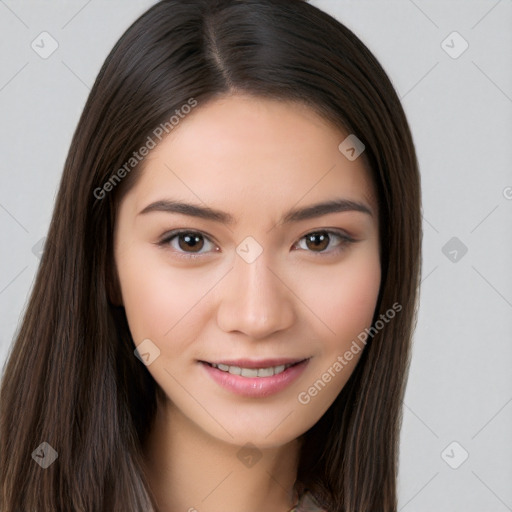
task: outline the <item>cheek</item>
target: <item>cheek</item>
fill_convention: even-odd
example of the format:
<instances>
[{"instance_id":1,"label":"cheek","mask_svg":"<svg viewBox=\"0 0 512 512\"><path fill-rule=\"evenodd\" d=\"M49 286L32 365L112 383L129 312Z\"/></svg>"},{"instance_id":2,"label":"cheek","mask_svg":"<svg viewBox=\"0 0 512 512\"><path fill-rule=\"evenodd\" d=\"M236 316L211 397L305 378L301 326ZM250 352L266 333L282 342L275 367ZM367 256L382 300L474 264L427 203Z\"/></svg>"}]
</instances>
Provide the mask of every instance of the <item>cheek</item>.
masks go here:
<instances>
[{"instance_id":1,"label":"cheek","mask_svg":"<svg viewBox=\"0 0 512 512\"><path fill-rule=\"evenodd\" d=\"M183 336L177 337L172 335L178 330L196 328L198 324L197 311L195 316L190 314L192 309L200 310L198 303L209 287L205 285L204 280L192 278L184 272L174 269L160 258L156 258L145 251L133 251L123 259L118 268L122 296L128 322L132 336L136 345L146 338L154 340L160 346L169 346L169 340L173 340L173 347L177 340L183 340Z\"/></svg>"},{"instance_id":2,"label":"cheek","mask_svg":"<svg viewBox=\"0 0 512 512\"><path fill-rule=\"evenodd\" d=\"M358 337L367 328L371 326L380 287L381 274L380 263L377 251L360 252L360 254L322 275L317 273L317 286L308 288L308 303L316 305L314 308L322 322L321 331L317 331L319 356L313 365L297 397L303 416L308 418L307 428L311 427L325 412L333 402L352 374L363 352L364 345ZM325 290L321 294L320 285Z\"/></svg>"},{"instance_id":3,"label":"cheek","mask_svg":"<svg viewBox=\"0 0 512 512\"><path fill-rule=\"evenodd\" d=\"M381 274L379 258L377 252L367 251L348 260L344 264L331 267L326 267L320 271L315 271L315 277L309 280L305 279L300 291L300 296L305 298L304 302L311 306L323 326L319 332L325 333L324 342L325 351L338 350L351 343L358 334L371 324L373 317L380 287Z\"/></svg>"}]
</instances>

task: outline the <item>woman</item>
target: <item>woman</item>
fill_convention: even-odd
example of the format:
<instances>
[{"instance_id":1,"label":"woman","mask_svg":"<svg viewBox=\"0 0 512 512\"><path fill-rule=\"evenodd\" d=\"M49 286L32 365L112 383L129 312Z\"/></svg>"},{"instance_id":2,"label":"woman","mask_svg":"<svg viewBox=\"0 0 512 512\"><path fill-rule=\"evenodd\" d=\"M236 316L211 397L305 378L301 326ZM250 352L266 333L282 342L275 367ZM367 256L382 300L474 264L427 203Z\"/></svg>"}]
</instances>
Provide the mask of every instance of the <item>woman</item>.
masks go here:
<instances>
[{"instance_id":1,"label":"woman","mask_svg":"<svg viewBox=\"0 0 512 512\"><path fill-rule=\"evenodd\" d=\"M164 0L151 7L126 31L107 58L92 89L72 141L36 281L4 371L0 399L0 509L4 511L256 511L277 512L319 510L333 512L396 511L397 451L401 410L419 287L421 234L420 181L413 141L402 107L385 72L363 43L341 23L306 2L294 0Z\"/></svg>"}]
</instances>

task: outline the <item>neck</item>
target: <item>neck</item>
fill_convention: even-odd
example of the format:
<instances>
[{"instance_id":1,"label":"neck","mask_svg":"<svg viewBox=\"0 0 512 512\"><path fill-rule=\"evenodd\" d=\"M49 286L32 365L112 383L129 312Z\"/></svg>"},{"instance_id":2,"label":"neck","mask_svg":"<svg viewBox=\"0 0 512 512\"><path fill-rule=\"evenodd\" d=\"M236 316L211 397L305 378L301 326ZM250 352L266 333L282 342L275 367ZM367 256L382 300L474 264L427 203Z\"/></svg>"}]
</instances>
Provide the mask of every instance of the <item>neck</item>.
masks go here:
<instances>
[{"instance_id":1,"label":"neck","mask_svg":"<svg viewBox=\"0 0 512 512\"><path fill-rule=\"evenodd\" d=\"M297 503L297 496L294 490L298 462L299 442L295 440L285 445L260 450L255 447L230 444L211 436L190 420L168 402L163 407L159 405L151 433L144 448L146 470L152 491L158 503L158 512L217 512L221 510L243 512L287 512Z\"/></svg>"}]
</instances>

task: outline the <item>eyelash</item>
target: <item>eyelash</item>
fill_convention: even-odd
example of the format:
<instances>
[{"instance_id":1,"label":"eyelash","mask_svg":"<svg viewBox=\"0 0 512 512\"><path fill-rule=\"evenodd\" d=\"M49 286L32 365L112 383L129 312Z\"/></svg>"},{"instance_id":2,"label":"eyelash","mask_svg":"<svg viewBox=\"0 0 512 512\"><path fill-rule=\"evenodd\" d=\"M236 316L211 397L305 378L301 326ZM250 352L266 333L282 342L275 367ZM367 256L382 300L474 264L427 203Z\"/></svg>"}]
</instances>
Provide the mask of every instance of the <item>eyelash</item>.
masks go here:
<instances>
[{"instance_id":1,"label":"eyelash","mask_svg":"<svg viewBox=\"0 0 512 512\"><path fill-rule=\"evenodd\" d=\"M325 233L339 237L342 240L335 250L328 251L324 250L319 252L306 250L321 257L325 257L333 254L337 254L344 250L347 245L348 245L357 241L343 232L338 230L322 229L318 230L312 231L301 237L297 243L303 240L308 236L314 234L323 234ZM167 246L172 240L181 234L198 235L213 243L207 235L198 231L182 229L178 229L167 233L163 239L157 243L158 246L163 247ZM188 253L174 249L173 250L179 257L187 259L196 259L205 255L205 253Z\"/></svg>"}]
</instances>

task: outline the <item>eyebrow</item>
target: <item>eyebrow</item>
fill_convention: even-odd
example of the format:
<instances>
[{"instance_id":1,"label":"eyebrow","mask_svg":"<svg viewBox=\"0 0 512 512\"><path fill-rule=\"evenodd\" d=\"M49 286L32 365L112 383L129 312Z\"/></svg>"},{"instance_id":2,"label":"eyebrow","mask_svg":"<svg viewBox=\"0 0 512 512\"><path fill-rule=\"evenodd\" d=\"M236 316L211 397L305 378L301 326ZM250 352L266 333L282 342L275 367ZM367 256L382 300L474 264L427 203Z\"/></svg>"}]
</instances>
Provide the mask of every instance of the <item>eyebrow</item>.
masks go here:
<instances>
[{"instance_id":1,"label":"eyebrow","mask_svg":"<svg viewBox=\"0 0 512 512\"><path fill-rule=\"evenodd\" d=\"M366 205L357 201L339 198L311 205L301 208L291 209L282 216L280 223L286 224L292 222L297 222L322 216L331 213L355 211L373 216L371 209ZM213 221L229 225L235 224L235 219L231 214L212 208L178 201L170 199L162 199L150 204L140 211L138 215L146 214L152 212L159 212L176 213L190 216Z\"/></svg>"}]
</instances>

